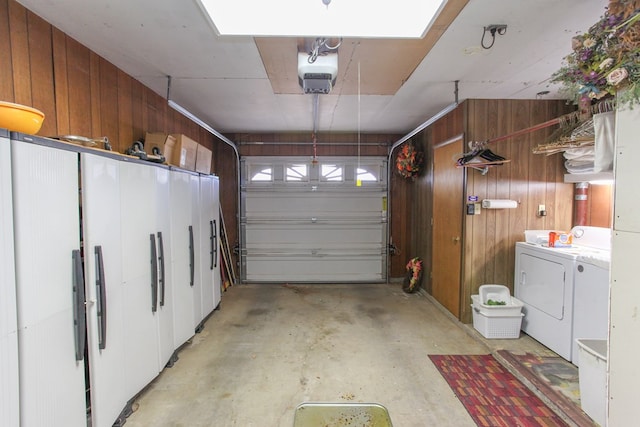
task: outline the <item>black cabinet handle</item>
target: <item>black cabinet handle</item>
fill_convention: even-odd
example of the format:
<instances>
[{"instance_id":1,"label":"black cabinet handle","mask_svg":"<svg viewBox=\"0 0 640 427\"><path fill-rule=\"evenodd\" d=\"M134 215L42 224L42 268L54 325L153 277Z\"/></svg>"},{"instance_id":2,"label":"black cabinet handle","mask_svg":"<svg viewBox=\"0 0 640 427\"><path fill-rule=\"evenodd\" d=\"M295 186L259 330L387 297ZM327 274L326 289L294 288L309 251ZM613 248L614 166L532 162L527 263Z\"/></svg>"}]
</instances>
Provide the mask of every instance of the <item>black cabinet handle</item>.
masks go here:
<instances>
[{"instance_id":1,"label":"black cabinet handle","mask_svg":"<svg viewBox=\"0 0 640 427\"><path fill-rule=\"evenodd\" d=\"M101 246L95 246L96 276L97 309L98 329L99 350L102 350L106 348L107 318L106 289L106 285L104 271L104 266L102 250Z\"/></svg>"},{"instance_id":2,"label":"black cabinet handle","mask_svg":"<svg viewBox=\"0 0 640 427\"><path fill-rule=\"evenodd\" d=\"M215 229L215 225L214 221L210 221L210 270L214 270L214 242L217 238L216 233L214 230Z\"/></svg>"},{"instance_id":3,"label":"black cabinet handle","mask_svg":"<svg viewBox=\"0 0 640 427\"><path fill-rule=\"evenodd\" d=\"M154 234L150 234L151 268L151 285L152 313L155 313L157 310L157 304L158 300L157 296L158 290L158 280L157 257L156 242Z\"/></svg>"},{"instance_id":4,"label":"black cabinet handle","mask_svg":"<svg viewBox=\"0 0 640 427\"><path fill-rule=\"evenodd\" d=\"M213 245L213 261L214 259L213 267L212 269L217 267L218 259L218 237L217 224L215 219L214 218L213 223L214 238Z\"/></svg>"},{"instance_id":5,"label":"black cabinet handle","mask_svg":"<svg viewBox=\"0 0 640 427\"><path fill-rule=\"evenodd\" d=\"M165 285L166 287L165 278L165 267L164 248L162 232L157 233L159 248L159 254L158 259L160 263L160 280L159 278L160 286L160 301L159 303L160 307L163 307L165 303Z\"/></svg>"},{"instance_id":6,"label":"black cabinet handle","mask_svg":"<svg viewBox=\"0 0 640 427\"><path fill-rule=\"evenodd\" d=\"M188 229L189 229L189 245L190 267L190 286L193 287L194 285L195 266L194 263L194 245L193 226L190 225Z\"/></svg>"},{"instance_id":7,"label":"black cabinet handle","mask_svg":"<svg viewBox=\"0 0 640 427\"><path fill-rule=\"evenodd\" d=\"M72 256L73 276L72 280L73 300L74 325L75 345L75 357L77 361L83 360L85 351L86 335L86 324L85 301L84 282L82 262L82 258L80 250L72 250Z\"/></svg>"}]
</instances>

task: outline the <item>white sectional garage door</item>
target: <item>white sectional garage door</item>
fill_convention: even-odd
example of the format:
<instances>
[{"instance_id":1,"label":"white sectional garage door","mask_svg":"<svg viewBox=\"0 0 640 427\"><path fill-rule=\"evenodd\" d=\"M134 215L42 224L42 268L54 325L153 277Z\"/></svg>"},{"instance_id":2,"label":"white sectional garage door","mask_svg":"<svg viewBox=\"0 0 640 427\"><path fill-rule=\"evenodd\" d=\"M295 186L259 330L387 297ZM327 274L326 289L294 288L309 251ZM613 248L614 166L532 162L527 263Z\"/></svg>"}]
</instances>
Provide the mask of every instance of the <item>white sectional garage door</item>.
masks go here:
<instances>
[{"instance_id":1,"label":"white sectional garage door","mask_svg":"<svg viewBox=\"0 0 640 427\"><path fill-rule=\"evenodd\" d=\"M387 215L387 160L382 157L350 157L322 158L313 163L310 158L282 157L245 157L242 161L241 191L242 201L241 231L242 235L241 268L243 282L265 282L323 283L330 282L371 282L386 281Z\"/></svg>"}]
</instances>

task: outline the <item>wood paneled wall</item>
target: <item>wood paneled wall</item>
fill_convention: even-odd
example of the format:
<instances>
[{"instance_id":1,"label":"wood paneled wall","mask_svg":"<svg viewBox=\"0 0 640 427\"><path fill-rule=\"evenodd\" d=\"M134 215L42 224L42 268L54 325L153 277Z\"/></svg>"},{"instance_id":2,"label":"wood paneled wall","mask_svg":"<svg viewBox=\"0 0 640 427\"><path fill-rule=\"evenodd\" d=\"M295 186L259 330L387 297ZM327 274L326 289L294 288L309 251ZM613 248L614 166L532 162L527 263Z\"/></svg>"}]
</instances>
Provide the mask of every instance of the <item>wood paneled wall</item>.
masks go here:
<instances>
[{"instance_id":1,"label":"wood paneled wall","mask_svg":"<svg viewBox=\"0 0 640 427\"><path fill-rule=\"evenodd\" d=\"M482 210L480 215L465 216L464 223L463 268L461 282L451 286L462 286L460 306L462 321L471 321L470 294L477 293L479 285L491 283L508 285L513 293L514 251L515 242L523 240L524 229L571 228L573 205L573 185L563 183L563 160L561 155L549 156L532 154L532 148L548 136L553 129L546 129L489 145L490 150L512 161L501 166L493 167L485 176L478 170L466 169L465 197L476 196L480 199L510 199L519 201L518 209ZM559 101L525 100L467 100L451 113L431 126L422 136L427 152L431 152L436 145L463 134L465 141L484 141L535 125L569 112L572 108ZM412 252L427 261L423 286L430 292L429 276L432 245L431 231L432 203L431 159L429 159L427 173L414 187L412 193ZM536 214L539 203L546 206L547 216L539 218ZM461 200L460 210L466 208Z\"/></svg>"},{"instance_id":2,"label":"wood paneled wall","mask_svg":"<svg viewBox=\"0 0 640 427\"><path fill-rule=\"evenodd\" d=\"M241 156L309 156L311 159L314 155L312 132L304 133L294 132L292 133L266 134L236 134L233 138L239 146ZM316 153L317 157L326 156L357 156L359 152L361 156L387 156L389 147L403 135L391 134L360 134L360 146L358 146L358 135L354 133L318 133L316 141Z\"/></svg>"},{"instance_id":3,"label":"wood paneled wall","mask_svg":"<svg viewBox=\"0 0 640 427\"><path fill-rule=\"evenodd\" d=\"M237 241L237 188L235 158L232 149L190 120L168 107L166 100L98 55L54 27L13 0L0 0L0 100L32 106L44 112L45 118L39 136L78 135L89 137L108 137L115 151L122 152L148 131L185 134L213 151L212 172L221 177L221 200L230 242Z\"/></svg>"},{"instance_id":4,"label":"wood paneled wall","mask_svg":"<svg viewBox=\"0 0 640 427\"><path fill-rule=\"evenodd\" d=\"M480 199L509 199L519 202L516 209L483 209L480 215L466 216L464 227L464 257L462 290L461 319L471 321L471 308L466 303L482 284L503 284L508 286L513 294L515 258L515 242L523 240L525 229L551 229L568 230L572 227L573 204L573 185L564 183L563 157L559 155L547 156L532 153L532 149L551 135L553 128L548 128L489 145L492 151L510 160L510 163L491 168L485 176L478 170L467 169L466 196L476 196ZM569 112L571 108L561 101L519 100L471 100L466 103L466 141L481 141L500 136L541 123ZM547 216L537 216L539 204L545 205Z\"/></svg>"}]
</instances>

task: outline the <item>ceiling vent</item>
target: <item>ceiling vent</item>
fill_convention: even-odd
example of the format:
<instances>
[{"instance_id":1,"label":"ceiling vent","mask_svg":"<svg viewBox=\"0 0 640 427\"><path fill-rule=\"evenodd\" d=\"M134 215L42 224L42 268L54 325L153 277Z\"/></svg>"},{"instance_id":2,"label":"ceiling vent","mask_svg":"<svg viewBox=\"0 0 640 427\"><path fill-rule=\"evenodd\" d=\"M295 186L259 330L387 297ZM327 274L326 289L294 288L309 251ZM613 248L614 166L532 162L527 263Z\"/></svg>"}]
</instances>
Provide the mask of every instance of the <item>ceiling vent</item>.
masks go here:
<instances>
[{"instance_id":1,"label":"ceiling vent","mask_svg":"<svg viewBox=\"0 0 640 427\"><path fill-rule=\"evenodd\" d=\"M310 61L310 55L305 52L298 52L298 71L299 83L305 94L328 94L336 83L338 68L338 53L327 53L317 56L314 61Z\"/></svg>"}]
</instances>

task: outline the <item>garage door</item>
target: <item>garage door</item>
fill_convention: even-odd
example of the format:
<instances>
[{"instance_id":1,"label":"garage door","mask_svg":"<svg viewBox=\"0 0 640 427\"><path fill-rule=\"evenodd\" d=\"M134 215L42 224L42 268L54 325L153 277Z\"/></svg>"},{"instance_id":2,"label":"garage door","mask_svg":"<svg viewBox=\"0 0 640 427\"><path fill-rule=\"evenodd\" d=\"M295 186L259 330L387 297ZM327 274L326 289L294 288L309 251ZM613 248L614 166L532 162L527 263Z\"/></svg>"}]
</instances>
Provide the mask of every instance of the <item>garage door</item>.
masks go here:
<instances>
[{"instance_id":1,"label":"garage door","mask_svg":"<svg viewBox=\"0 0 640 427\"><path fill-rule=\"evenodd\" d=\"M243 282L319 282L373 282L386 281L387 259L387 159L382 157L349 157L323 158L311 163L310 158L282 157L246 157L242 159L241 271Z\"/></svg>"}]
</instances>

